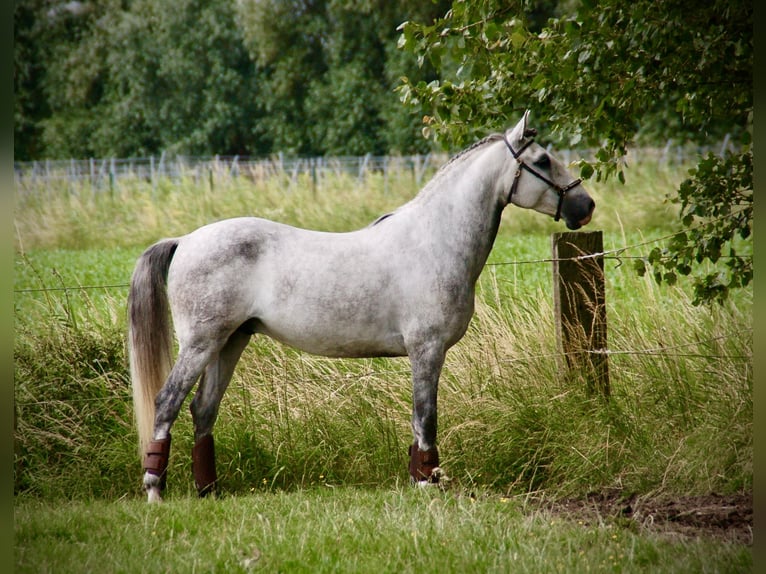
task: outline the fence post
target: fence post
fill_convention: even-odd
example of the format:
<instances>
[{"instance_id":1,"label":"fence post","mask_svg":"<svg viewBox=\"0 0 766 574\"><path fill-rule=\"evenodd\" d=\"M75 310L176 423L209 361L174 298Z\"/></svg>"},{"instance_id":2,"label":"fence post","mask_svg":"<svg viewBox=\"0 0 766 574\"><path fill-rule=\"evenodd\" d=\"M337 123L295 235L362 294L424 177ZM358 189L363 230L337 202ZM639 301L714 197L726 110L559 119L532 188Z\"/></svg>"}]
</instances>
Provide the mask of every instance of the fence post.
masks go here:
<instances>
[{"instance_id":1,"label":"fence post","mask_svg":"<svg viewBox=\"0 0 766 574\"><path fill-rule=\"evenodd\" d=\"M318 186L317 179L317 158L310 158L309 160L311 177L312 187L312 194L316 199Z\"/></svg>"},{"instance_id":2,"label":"fence post","mask_svg":"<svg viewBox=\"0 0 766 574\"><path fill-rule=\"evenodd\" d=\"M606 397L610 394L608 368L607 341L607 327L604 280L603 241L602 231L553 233L552 237L553 263L554 310L558 345L564 356L566 368L570 375L581 375L586 381L588 394L599 393Z\"/></svg>"},{"instance_id":3,"label":"fence post","mask_svg":"<svg viewBox=\"0 0 766 574\"><path fill-rule=\"evenodd\" d=\"M110 197L113 198L114 196L115 179L116 175L115 170L115 158L112 156L110 164L109 177L110 193Z\"/></svg>"},{"instance_id":4,"label":"fence post","mask_svg":"<svg viewBox=\"0 0 766 574\"><path fill-rule=\"evenodd\" d=\"M361 182L364 178L366 174L367 168L368 163L372 153L367 153L361 160L358 171L358 180Z\"/></svg>"}]
</instances>

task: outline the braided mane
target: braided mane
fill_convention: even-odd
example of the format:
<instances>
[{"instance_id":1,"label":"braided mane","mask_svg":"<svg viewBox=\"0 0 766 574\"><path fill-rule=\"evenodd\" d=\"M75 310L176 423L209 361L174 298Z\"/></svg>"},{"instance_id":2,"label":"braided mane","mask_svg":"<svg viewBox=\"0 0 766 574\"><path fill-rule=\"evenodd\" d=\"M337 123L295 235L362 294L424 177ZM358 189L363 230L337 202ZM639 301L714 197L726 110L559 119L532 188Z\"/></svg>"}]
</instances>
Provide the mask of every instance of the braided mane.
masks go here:
<instances>
[{"instance_id":1,"label":"braided mane","mask_svg":"<svg viewBox=\"0 0 766 574\"><path fill-rule=\"evenodd\" d=\"M488 143L499 141L503 138L503 133L493 133L474 143L456 154L440 167L431 179L420 191L412 201L416 202L431 194L435 190L439 190L439 182L452 165L469 155L472 152ZM370 227L376 225L386 219L395 214L402 207L390 213L385 214L371 223Z\"/></svg>"},{"instance_id":2,"label":"braided mane","mask_svg":"<svg viewBox=\"0 0 766 574\"><path fill-rule=\"evenodd\" d=\"M472 152L488 143L489 143L501 140L503 137L503 133L493 133L476 142L459 152L442 165L431 180L425 187L423 191L431 187L457 162L463 159Z\"/></svg>"},{"instance_id":3,"label":"braided mane","mask_svg":"<svg viewBox=\"0 0 766 574\"><path fill-rule=\"evenodd\" d=\"M440 171L471 152L487 143L497 141L503 138L503 134L499 133L493 133L478 141L456 154L445 163L439 171Z\"/></svg>"}]
</instances>

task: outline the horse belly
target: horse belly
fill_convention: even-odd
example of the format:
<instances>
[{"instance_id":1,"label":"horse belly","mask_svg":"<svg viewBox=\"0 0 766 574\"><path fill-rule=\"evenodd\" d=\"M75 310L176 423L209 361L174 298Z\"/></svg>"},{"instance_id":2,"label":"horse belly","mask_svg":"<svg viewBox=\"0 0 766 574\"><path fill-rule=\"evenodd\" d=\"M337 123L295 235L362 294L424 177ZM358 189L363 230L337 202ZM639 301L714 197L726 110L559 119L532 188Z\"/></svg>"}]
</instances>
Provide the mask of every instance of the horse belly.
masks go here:
<instances>
[{"instance_id":1,"label":"horse belly","mask_svg":"<svg viewBox=\"0 0 766 574\"><path fill-rule=\"evenodd\" d=\"M267 335L283 343L309 353L331 357L367 357L398 356L406 354L403 338L398 327L396 308L388 297L374 298L361 295L359 289L334 289L320 283L310 282L299 282L288 289L283 286L259 297L258 321L257 332Z\"/></svg>"},{"instance_id":2,"label":"horse belly","mask_svg":"<svg viewBox=\"0 0 766 574\"><path fill-rule=\"evenodd\" d=\"M332 357L357 357L401 356L406 354L403 337L383 313L375 317L359 309L357 313L339 310L338 307L324 308L309 304L297 304L289 307L274 308L258 317L257 331L290 346L313 354Z\"/></svg>"},{"instance_id":3,"label":"horse belly","mask_svg":"<svg viewBox=\"0 0 766 574\"><path fill-rule=\"evenodd\" d=\"M286 333L282 331L273 331L264 325L259 331L282 343L305 352L316 355L337 358L361 358L405 356L407 354L401 338L392 337L388 340L373 339L356 337L320 336L313 337L309 334Z\"/></svg>"}]
</instances>

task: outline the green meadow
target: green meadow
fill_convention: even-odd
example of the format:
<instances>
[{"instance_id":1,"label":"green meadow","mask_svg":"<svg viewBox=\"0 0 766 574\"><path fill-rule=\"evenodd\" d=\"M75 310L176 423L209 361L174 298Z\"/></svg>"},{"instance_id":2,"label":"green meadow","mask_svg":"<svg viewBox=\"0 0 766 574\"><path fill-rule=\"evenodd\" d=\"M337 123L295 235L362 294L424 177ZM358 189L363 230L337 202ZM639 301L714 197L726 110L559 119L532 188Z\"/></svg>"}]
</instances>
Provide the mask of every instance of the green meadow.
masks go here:
<instances>
[{"instance_id":1,"label":"green meadow","mask_svg":"<svg viewBox=\"0 0 766 574\"><path fill-rule=\"evenodd\" d=\"M687 173L685 167L644 160L628 167L625 186L614 180L587 183L598 205L589 229L604 233L610 397L591 396L583 382L562 372L555 334L551 270L551 234L565 228L538 213L508 208L478 289L477 312L466 336L448 354L439 394L439 444L447 479L441 489L410 489L406 471L410 408L409 364L406 359L335 360L307 355L257 337L243 356L221 408L215 434L221 495L215 500L197 500L190 473L191 421L186 408L174 426L166 502L154 508L144 503L125 348L127 286L135 259L152 242L228 216L256 215L300 226L339 232L360 227L410 199L419 188L411 172L366 175L363 179L339 174L315 184L308 178L254 180L220 173L214 180L119 181L112 193L67 185L17 195L14 219L15 566L18 572L136 571L209 572L268 571L329 572L745 572L753 569L749 545L719 537L659 533L645 517L560 515L535 502L583 498L593 493L660 499L753 493L752 288L736 291L724 305L693 306L690 285L682 278L672 287L635 274L633 262L681 229L676 206L667 199ZM752 253L751 242L737 251Z\"/></svg>"}]
</instances>

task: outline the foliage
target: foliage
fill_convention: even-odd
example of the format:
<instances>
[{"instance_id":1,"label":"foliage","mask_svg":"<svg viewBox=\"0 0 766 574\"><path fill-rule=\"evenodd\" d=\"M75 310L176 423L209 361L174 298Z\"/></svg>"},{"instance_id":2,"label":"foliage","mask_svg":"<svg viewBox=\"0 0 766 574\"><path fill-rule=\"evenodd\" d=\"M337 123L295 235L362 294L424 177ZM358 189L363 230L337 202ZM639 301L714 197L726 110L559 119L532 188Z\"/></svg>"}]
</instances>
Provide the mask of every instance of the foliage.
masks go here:
<instances>
[{"instance_id":1,"label":"foliage","mask_svg":"<svg viewBox=\"0 0 766 574\"><path fill-rule=\"evenodd\" d=\"M393 89L402 74L427 78L434 72L415 68L413 56L390 49L396 42L396 26L407 17L427 18L445 9L446 1L413 6L409 2L318 0L295 2L280 0L156 0L52 3L42 0L15 3L15 154L17 159L159 155L164 152L191 155L263 155L273 152L309 154L361 155L371 153L426 151L431 145L417 134L415 112L404 112Z\"/></svg>"},{"instance_id":2,"label":"foliage","mask_svg":"<svg viewBox=\"0 0 766 574\"><path fill-rule=\"evenodd\" d=\"M730 290L748 285L753 278L752 253L748 244L744 243L746 254L738 253L735 245L741 244L750 238L752 231L752 196L753 192L752 171L752 151L738 156L730 154L722 159L711 154L704 158L681 185L674 202L681 204L681 218L688 231L674 235L667 249L654 248L646 260L654 269L654 276L658 283L665 282L671 285L677 281L676 273L683 275L692 274L694 264L698 265L707 260L714 265L720 260L726 261L722 269L716 268L695 280L694 295L694 304L716 300L721 303L727 298ZM642 275L647 271L643 260L636 260L636 270Z\"/></svg>"},{"instance_id":3,"label":"foliage","mask_svg":"<svg viewBox=\"0 0 766 574\"><path fill-rule=\"evenodd\" d=\"M549 19L545 27L536 33L527 13L534 3L526 0L469 2L456 0L447 15L431 24L403 23L400 45L416 54L421 63L428 59L441 74L441 80L429 83L406 80L401 94L406 102L415 98L428 115L429 133L446 139L449 145L464 146L489 128L500 129L508 126L509 119L524 109L532 108L540 123L551 124L549 130L569 145L601 145L601 169L613 169L631 139L639 132L647 110L663 115L654 121L680 120L687 131L669 136L704 138L709 134L744 126L752 103L752 9L749 2L715 2L702 6L641 0L627 4L614 0L578 2L576 12Z\"/></svg>"},{"instance_id":4,"label":"foliage","mask_svg":"<svg viewBox=\"0 0 766 574\"><path fill-rule=\"evenodd\" d=\"M535 3L527 0L470 2L455 0L446 16L432 23L406 22L402 27L401 45L436 68L442 79L429 82L406 80L401 88L402 101L415 105L424 113L424 133L454 145L463 145L487 129L507 128L508 118L531 107L547 133L569 145L597 146L594 161L580 161L582 178L616 176L624 182L625 156L631 143L650 133L700 142L729 131L739 140L737 152L727 161L742 177L717 186L714 195L704 193L712 173L703 161L697 169L695 182L680 190L681 219L687 227L693 222L686 207L719 204L715 209L703 209L708 214L742 209L729 201L752 203L752 192L739 193L738 186L751 179L752 83L753 46L751 2L717 0L709 3L605 0L558 4L562 14L550 18L540 30L528 15ZM719 282L704 278L696 280L698 302L724 298L727 291L718 288ZM728 225L706 225L701 236L710 245L728 245L732 239ZM730 265L729 288L749 282L749 263ZM667 248L685 266L691 260L678 250L684 247L678 240ZM738 220L749 228L752 209L745 208ZM674 275L658 274L662 281Z\"/></svg>"},{"instance_id":5,"label":"foliage","mask_svg":"<svg viewBox=\"0 0 766 574\"><path fill-rule=\"evenodd\" d=\"M21 121L21 139L16 145L17 158L47 157L130 156L179 151L186 153L238 153L246 149L263 150L263 144L252 130L252 117L258 117L257 76L242 42L232 10L227 10L228 1L169 0L120 2L113 0L101 3L73 2L50 8L50 2L16 4L16 51L17 121ZM37 137L43 144L30 144Z\"/></svg>"},{"instance_id":6,"label":"foliage","mask_svg":"<svg viewBox=\"0 0 766 574\"><path fill-rule=\"evenodd\" d=\"M268 113L262 119L264 129L274 137L274 148L279 151L308 154L361 155L368 153L381 154L387 151L411 152L427 150L426 142L416 137L412 128L405 142L396 127L398 121L416 125L413 114L401 109L393 92L402 66L419 77L428 76L429 69L421 71L407 64L410 56L394 53L388 48L395 43L396 27L408 14L426 18L442 8L444 1L432 4L418 5L403 1L373 0L362 2L335 0L315 0L297 3L278 0L247 0L238 4L247 44L255 60L264 70L263 86ZM390 111L396 105L398 116Z\"/></svg>"}]
</instances>

